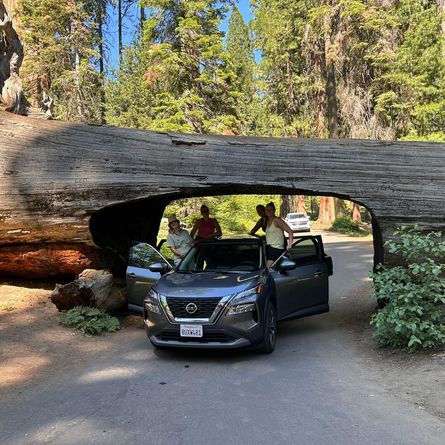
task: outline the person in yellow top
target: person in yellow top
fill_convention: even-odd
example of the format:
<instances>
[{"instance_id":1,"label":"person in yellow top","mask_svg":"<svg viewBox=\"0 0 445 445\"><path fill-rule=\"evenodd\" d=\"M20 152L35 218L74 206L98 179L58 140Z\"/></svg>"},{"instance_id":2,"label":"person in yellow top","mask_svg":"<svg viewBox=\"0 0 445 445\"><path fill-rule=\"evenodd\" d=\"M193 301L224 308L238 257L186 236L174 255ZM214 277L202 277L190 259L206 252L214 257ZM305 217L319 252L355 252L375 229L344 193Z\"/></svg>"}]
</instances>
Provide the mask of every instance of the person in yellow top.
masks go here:
<instances>
[{"instance_id":1,"label":"person in yellow top","mask_svg":"<svg viewBox=\"0 0 445 445\"><path fill-rule=\"evenodd\" d=\"M288 232L289 236L287 248L291 247L293 243L293 234L292 230L285 221L275 215L275 206L273 202L269 202L266 206L265 210L267 221L265 232L266 234L266 267L270 268L273 263L285 252L285 241L284 232Z\"/></svg>"}]
</instances>

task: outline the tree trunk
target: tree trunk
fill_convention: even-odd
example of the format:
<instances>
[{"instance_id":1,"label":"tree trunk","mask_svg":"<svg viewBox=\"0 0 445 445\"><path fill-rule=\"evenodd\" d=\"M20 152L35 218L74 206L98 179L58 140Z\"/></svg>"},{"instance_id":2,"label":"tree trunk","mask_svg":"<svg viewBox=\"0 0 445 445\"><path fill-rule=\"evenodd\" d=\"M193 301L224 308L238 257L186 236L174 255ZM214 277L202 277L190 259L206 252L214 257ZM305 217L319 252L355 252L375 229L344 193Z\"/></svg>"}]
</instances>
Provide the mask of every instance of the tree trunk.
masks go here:
<instances>
[{"instance_id":1,"label":"tree trunk","mask_svg":"<svg viewBox=\"0 0 445 445\"><path fill-rule=\"evenodd\" d=\"M122 19L122 0L118 0L118 43L119 61L120 65L122 63L123 49L123 40Z\"/></svg>"},{"instance_id":2,"label":"tree trunk","mask_svg":"<svg viewBox=\"0 0 445 445\"><path fill-rule=\"evenodd\" d=\"M335 201L333 197L322 196L320 199L320 210L318 220L321 224L330 226L335 220L336 213L335 210Z\"/></svg>"},{"instance_id":3,"label":"tree trunk","mask_svg":"<svg viewBox=\"0 0 445 445\"><path fill-rule=\"evenodd\" d=\"M145 9L142 5L140 8L140 26L141 34L142 36L144 25L144 23L146 19L145 13Z\"/></svg>"},{"instance_id":4,"label":"tree trunk","mask_svg":"<svg viewBox=\"0 0 445 445\"><path fill-rule=\"evenodd\" d=\"M278 215L282 218L285 218L287 214L291 212L291 205L292 197L289 195L281 195L280 214Z\"/></svg>"},{"instance_id":5,"label":"tree trunk","mask_svg":"<svg viewBox=\"0 0 445 445\"><path fill-rule=\"evenodd\" d=\"M104 61L104 55L103 32L103 25L105 13L105 4L104 0L98 0L97 5L97 24L98 28L99 48L99 68L101 85L100 98L100 120L101 124L105 124L105 84Z\"/></svg>"},{"instance_id":6,"label":"tree trunk","mask_svg":"<svg viewBox=\"0 0 445 445\"><path fill-rule=\"evenodd\" d=\"M6 110L16 114L26 114L26 110L27 104L23 94L22 82L19 75L19 71L23 61L23 47L18 35L13 26L11 17L5 7L4 3L0 0L0 38L4 35L4 39L0 39L0 101L4 104Z\"/></svg>"},{"instance_id":7,"label":"tree trunk","mask_svg":"<svg viewBox=\"0 0 445 445\"><path fill-rule=\"evenodd\" d=\"M353 202L352 205L351 216L352 220L358 224L361 224L362 222L361 216L360 207L357 203Z\"/></svg>"},{"instance_id":8,"label":"tree trunk","mask_svg":"<svg viewBox=\"0 0 445 445\"><path fill-rule=\"evenodd\" d=\"M296 212L301 212L307 214L306 206L305 201L305 196L303 195L297 195L294 200L295 204Z\"/></svg>"},{"instance_id":9,"label":"tree trunk","mask_svg":"<svg viewBox=\"0 0 445 445\"><path fill-rule=\"evenodd\" d=\"M346 216L348 212L346 211L345 204L344 200L343 200L336 198L332 198L334 199L335 207L335 217L336 219L339 218Z\"/></svg>"},{"instance_id":10,"label":"tree trunk","mask_svg":"<svg viewBox=\"0 0 445 445\"><path fill-rule=\"evenodd\" d=\"M338 139L338 119L337 98L335 72L335 56L332 44L332 34L336 32L337 24L336 13L330 19L327 15L325 19L330 21L329 25L325 28L330 30L325 36L324 40L325 46L325 55L324 59L326 64L324 72L326 76L326 112L328 123L329 137L333 139ZM320 211L319 222L331 225L335 220L337 215L337 211L341 206L337 205L333 197L323 197L320 201Z\"/></svg>"},{"instance_id":11,"label":"tree trunk","mask_svg":"<svg viewBox=\"0 0 445 445\"><path fill-rule=\"evenodd\" d=\"M438 4L437 6L439 14L441 14L442 18L441 24L442 36L444 41L443 48L443 56L445 59L445 0L438 0Z\"/></svg>"}]
</instances>

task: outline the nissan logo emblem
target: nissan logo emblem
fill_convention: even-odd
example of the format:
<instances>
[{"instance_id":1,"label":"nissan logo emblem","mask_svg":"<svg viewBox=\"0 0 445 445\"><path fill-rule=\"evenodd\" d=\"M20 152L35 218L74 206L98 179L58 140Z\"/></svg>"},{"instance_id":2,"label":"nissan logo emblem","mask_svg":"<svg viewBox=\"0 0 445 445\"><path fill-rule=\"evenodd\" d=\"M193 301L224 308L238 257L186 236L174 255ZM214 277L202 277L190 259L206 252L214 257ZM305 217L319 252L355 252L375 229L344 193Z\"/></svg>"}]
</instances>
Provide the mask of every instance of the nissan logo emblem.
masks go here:
<instances>
[{"instance_id":1,"label":"nissan logo emblem","mask_svg":"<svg viewBox=\"0 0 445 445\"><path fill-rule=\"evenodd\" d=\"M197 305L193 303L188 303L185 308L188 313L190 314L194 314L198 309Z\"/></svg>"}]
</instances>

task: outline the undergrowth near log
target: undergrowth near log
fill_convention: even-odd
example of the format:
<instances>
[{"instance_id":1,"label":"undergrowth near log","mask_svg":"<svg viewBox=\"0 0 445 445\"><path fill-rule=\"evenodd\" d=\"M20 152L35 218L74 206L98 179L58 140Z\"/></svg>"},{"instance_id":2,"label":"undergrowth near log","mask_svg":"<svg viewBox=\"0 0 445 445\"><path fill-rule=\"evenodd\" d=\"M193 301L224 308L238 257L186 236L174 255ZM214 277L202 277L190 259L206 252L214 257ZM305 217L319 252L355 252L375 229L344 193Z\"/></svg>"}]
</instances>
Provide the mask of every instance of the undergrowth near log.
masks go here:
<instances>
[{"instance_id":1,"label":"undergrowth near log","mask_svg":"<svg viewBox=\"0 0 445 445\"><path fill-rule=\"evenodd\" d=\"M443 261L445 254L445 242L440 232L421 233L418 227L409 227L403 226L394 233L398 240L385 243L390 253L401 254L406 264L390 268L380 265L375 273L370 274L374 281L375 289L374 295L378 300L387 302L386 306L372 316L371 323L375 327L374 338L378 345L411 350L436 348L445 345L445 265Z\"/></svg>"},{"instance_id":2,"label":"undergrowth near log","mask_svg":"<svg viewBox=\"0 0 445 445\"><path fill-rule=\"evenodd\" d=\"M120 325L118 319L97 308L78 306L60 314L60 323L65 326L74 328L85 334L99 335L103 332L114 332L120 329Z\"/></svg>"}]
</instances>

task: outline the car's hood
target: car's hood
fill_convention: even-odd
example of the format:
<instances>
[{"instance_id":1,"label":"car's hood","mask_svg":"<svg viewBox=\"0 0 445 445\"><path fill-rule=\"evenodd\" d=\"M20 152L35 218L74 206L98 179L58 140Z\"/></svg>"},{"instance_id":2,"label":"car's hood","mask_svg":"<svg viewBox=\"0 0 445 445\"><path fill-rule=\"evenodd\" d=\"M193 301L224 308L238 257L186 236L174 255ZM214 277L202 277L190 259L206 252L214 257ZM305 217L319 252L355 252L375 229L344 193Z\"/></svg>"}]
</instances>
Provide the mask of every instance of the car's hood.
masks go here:
<instances>
[{"instance_id":1,"label":"car's hood","mask_svg":"<svg viewBox=\"0 0 445 445\"><path fill-rule=\"evenodd\" d=\"M221 297L243 291L254 287L260 282L263 272L257 272L245 274L204 272L194 273L186 273L172 272L162 277L159 281L153 288L157 293L164 295L178 297Z\"/></svg>"}]
</instances>

